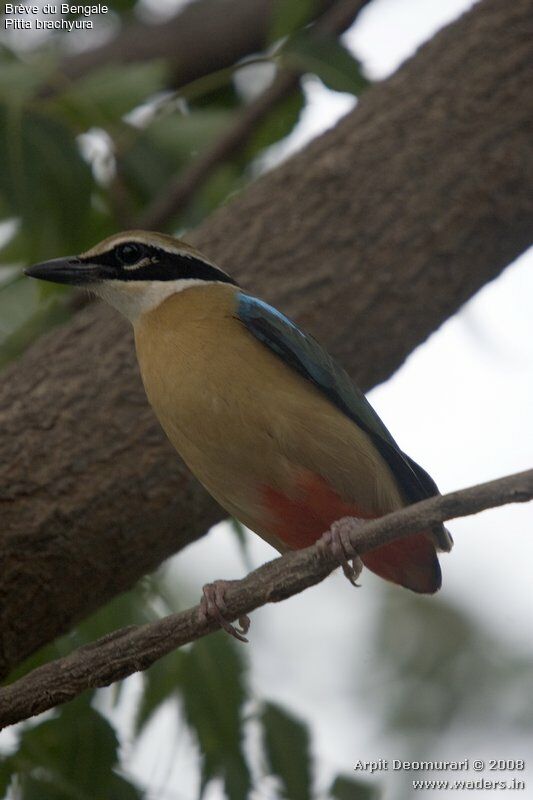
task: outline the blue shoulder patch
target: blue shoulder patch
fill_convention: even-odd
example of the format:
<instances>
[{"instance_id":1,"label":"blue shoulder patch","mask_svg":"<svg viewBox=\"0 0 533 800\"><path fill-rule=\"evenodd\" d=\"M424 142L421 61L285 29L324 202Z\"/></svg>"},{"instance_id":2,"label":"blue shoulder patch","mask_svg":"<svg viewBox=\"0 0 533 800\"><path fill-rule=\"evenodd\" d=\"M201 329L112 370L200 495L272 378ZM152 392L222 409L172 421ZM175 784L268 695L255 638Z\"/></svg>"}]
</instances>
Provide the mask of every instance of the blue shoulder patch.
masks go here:
<instances>
[{"instance_id":1,"label":"blue shoulder patch","mask_svg":"<svg viewBox=\"0 0 533 800\"><path fill-rule=\"evenodd\" d=\"M330 358L327 354L314 339L305 333L289 318L267 303L255 297L238 292L238 316L254 336L282 358L285 362L324 390L330 387L331 381L331 370L325 369L320 356Z\"/></svg>"},{"instance_id":2,"label":"blue shoulder patch","mask_svg":"<svg viewBox=\"0 0 533 800\"><path fill-rule=\"evenodd\" d=\"M276 318L293 329L302 333L293 321L281 312L261 299L246 294L242 292L237 292L238 304L238 313L240 318L244 320L245 318L260 315L261 313L267 316L272 316Z\"/></svg>"},{"instance_id":3,"label":"blue shoulder patch","mask_svg":"<svg viewBox=\"0 0 533 800\"><path fill-rule=\"evenodd\" d=\"M368 434L394 474L407 500L413 502L438 494L438 488L427 472L401 451L390 433L364 395L355 385L347 374L315 339L301 330L293 321L264 301L242 292L237 292L237 317L247 328L251 334L282 359L286 364L312 383L338 408Z\"/></svg>"}]
</instances>

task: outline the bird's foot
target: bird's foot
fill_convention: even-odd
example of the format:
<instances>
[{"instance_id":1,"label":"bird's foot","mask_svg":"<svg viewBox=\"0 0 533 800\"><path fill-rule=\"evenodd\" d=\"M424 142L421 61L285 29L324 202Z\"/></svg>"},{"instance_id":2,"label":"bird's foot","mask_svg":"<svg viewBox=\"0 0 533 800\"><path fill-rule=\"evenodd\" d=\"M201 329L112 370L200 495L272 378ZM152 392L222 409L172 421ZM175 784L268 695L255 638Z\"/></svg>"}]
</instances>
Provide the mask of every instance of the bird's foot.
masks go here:
<instances>
[{"instance_id":1,"label":"bird's foot","mask_svg":"<svg viewBox=\"0 0 533 800\"><path fill-rule=\"evenodd\" d=\"M360 586L356 582L362 570L363 564L358 553L351 543L350 534L357 530L365 521L352 517L344 517L333 522L330 528L320 538L317 543L321 552L325 554L331 554L339 563L347 579L355 586Z\"/></svg>"},{"instance_id":2,"label":"bird's foot","mask_svg":"<svg viewBox=\"0 0 533 800\"><path fill-rule=\"evenodd\" d=\"M218 580L204 585L202 590L203 594L200 604L199 616L202 621L217 621L225 631L240 641L245 642L249 642L245 635L249 631L250 624L250 620L247 614L238 617L239 628L235 626L226 619L227 611L225 599L225 594L228 588L237 581L225 580Z\"/></svg>"}]
</instances>

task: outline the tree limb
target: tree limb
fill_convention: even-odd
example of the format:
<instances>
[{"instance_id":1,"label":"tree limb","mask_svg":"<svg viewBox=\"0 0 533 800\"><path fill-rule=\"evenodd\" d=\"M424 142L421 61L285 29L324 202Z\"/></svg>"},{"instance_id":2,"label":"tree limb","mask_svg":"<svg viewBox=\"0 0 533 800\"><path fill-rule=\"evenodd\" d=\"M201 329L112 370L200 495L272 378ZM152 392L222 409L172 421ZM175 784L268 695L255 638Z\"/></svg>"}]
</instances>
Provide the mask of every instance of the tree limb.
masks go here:
<instances>
[{"instance_id":1,"label":"tree limb","mask_svg":"<svg viewBox=\"0 0 533 800\"><path fill-rule=\"evenodd\" d=\"M42 97L51 95L66 82L76 81L92 71L104 66L158 60L164 61L167 71L169 88L178 88L209 73L231 66L246 56L264 49L267 44L273 13L277 3L273 0L195 0L166 22L153 24L137 21L127 24L110 40L101 45L64 58L58 68L57 73L41 92ZM335 0L321 0L316 9L317 15L330 6Z\"/></svg>"},{"instance_id":2,"label":"tree limb","mask_svg":"<svg viewBox=\"0 0 533 800\"><path fill-rule=\"evenodd\" d=\"M527 247L533 230L533 203L530 149L532 106L526 102L533 42L528 33L532 0L482 0L466 15L440 33L389 79L365 91L356 109L331 130L220 209L189 239L248 288L288 313L325 344L364 389L384 380L420 342ZM224 517L223 512L177 460L146 403L127 325L105 306L96 304L77 313L71 322L41 339L3 373L0 389L0 674L4 674L38 647L53 639Z\"/></svg>"},{"instance_id":3,"label":"tree limb","mask_svg":"<svg viewBox=\"0 0 533 800\"><path fill-rule=\"evenodd\" d=\"M292 71L282 70L265 90L239 113L235 121L201 157L194 159L186 170L171 181L164 191L143 214L136 227L143 229L155 230L165 226L184 208L191 198L217 167L244 147L253 134L256 127L264 117L284 99L292 94L298 86L301 75ZM338 35L350 27L360 11L370 0L339 0L324 13L313 26L318 35L326 33Z\"/></svg>"},{"instance_id":4,"label":"tree limb","mask_svg":"<svg viewBox=\"0 0 533 800\"><path fill-rule=\"evenodd\" d=\"M198 605L187 610L141 626L130 626L116 631L61 658L40 667L0 691L0 728L21 721L74 698L86 689L104 686L147 668L164 655L217 629L218 623L203 621ZM364 524L350 538L353 545L361 554L387 543L453 518L461 517L506 504L530 501L533 497L533 469L423 501ZM303 550L293 551L263 565L241 580L234 582L226 593L227 619L233 620L270 602L278 602L320 582L338 566L332 556L322 553L316 544Z\"/></svg>"}]
</instances>

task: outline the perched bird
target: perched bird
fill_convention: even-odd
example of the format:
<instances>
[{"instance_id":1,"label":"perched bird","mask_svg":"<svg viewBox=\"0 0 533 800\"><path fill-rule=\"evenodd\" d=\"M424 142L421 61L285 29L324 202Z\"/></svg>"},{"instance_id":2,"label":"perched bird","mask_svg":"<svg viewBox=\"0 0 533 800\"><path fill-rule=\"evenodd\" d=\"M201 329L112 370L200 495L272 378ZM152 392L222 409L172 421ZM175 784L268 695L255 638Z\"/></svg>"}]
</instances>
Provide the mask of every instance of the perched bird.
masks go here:
<instances>
[{"instance_id":1,"label":"perched bird","mask_svg":"<svg viewBox=\"0 0 533 800\"><path fill-rule=\"evenodd\" d=\"M240 288L229 275L182 240L158 233L130 230L111 236L79 256L48 261L25 270L28 276L87 288L111 304L132 322L139 365L147 396L168 438L196 476L222 507L281 552L311 545L318 540L335 553L347 576L354 582L360 561L348 542L346 518L370 519L439 493L436 484L420 466L403 453L365 397L322 347L279 311ZM441 524L362 554L362 564L382 578L420 593L434 593L442 583L436 550L450 551L452 539ZM204 587L204 612L218 619L225 628L242 637L223 617L225 582L217 581Z\"/></svg>"}]
</instances>

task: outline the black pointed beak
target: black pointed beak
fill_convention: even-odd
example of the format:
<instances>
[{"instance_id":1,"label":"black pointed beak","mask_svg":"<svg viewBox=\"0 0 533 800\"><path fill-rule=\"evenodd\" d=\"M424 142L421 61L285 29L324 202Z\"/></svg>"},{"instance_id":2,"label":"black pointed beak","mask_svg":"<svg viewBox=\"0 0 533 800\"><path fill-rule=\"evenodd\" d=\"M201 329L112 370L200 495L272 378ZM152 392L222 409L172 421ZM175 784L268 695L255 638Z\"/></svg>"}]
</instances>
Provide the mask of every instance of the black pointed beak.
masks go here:
<instances>
[{"instance_id":1,"label":"black pointed beak","mask_svg":"<svg viewBox=\"0 0 533 800\"><path fill-rule=\"evenodd\" d=\"M25 275L30 277L62 284L85 286L102 280L104 276L103 271L98 265L84 262L77 257L65 257L67 258L54 259L43 262L29 267L24 270Z\"/></svg>"}]
</instances>

